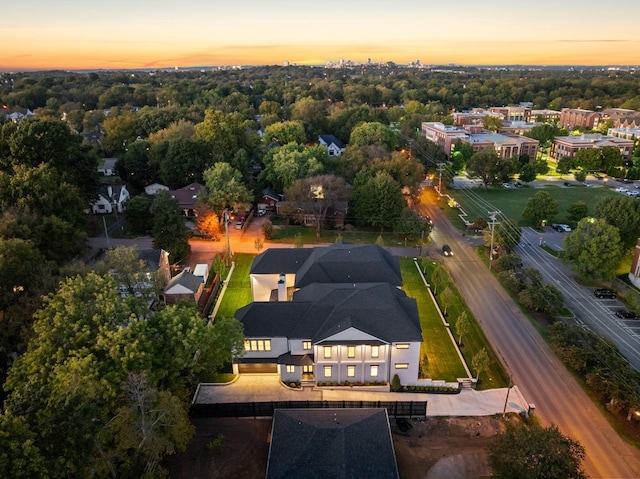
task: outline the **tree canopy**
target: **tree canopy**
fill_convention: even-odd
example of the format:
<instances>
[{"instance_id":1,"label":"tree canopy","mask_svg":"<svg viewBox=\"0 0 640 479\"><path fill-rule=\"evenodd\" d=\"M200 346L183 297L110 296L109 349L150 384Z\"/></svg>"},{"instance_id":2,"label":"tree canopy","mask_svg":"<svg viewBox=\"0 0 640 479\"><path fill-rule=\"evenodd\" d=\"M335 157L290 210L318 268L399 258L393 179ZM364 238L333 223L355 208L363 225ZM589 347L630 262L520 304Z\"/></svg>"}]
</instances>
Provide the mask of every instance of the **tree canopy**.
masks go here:
<instances>
[{"instance_id":1,"label":"tree canopy","mask_svg":"<svg viewBox=\"0 0 640 479\"><path fill-rule=\"evenodd\" d=\"M563 245L564 249L563 261L570 264L581 277L592 280L603 280L612 279L621 260L623 251L617 227L608 224L604 219L582 218L575 230L565 237Z\"/></svg>"},{"instance_id":2,"label":"tree canopy","mask_svg":"<svg viewBox=\"0 0 640 479\"><path fill-rule=\"evenodd\" d=\"M524 479L587 479L580 466L585 457L585 450L579 443L563 435L555 425L545 428L533 425L509 425L505 434L501 435L497 441L489 447L489 462L494 478L499 479L519 478Z\"/></svg>"}]
</instances>

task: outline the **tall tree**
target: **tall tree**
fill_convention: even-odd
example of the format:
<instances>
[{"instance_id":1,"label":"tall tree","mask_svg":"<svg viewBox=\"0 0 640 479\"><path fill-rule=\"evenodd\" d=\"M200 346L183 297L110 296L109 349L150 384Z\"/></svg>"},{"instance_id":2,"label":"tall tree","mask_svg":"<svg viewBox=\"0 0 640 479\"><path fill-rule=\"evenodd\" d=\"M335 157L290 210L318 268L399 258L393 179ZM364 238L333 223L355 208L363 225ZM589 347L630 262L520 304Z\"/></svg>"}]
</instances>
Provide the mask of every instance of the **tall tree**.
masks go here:
<instances>
[{"instance_id":1,"label":"tall tree","mask_svg":"<svg viewBox=\"0 0 640 479\"><path fill-rule=\"evenodd\" d=\"M154 248L163 249L170 253L170 262L175 263L185 260L188 256L190 252L190 247L188 241L188 230L185 224L184 218L181 214L177 200L164 191L160 191L156 196L151 205L150 211L153 217L153 242Z\"/></svg>"},{"instance_id":2,"label":"tall tree","mask_svg":"<svg viewBox=\"0 0 640 479\"><path fill-rule=\"evenodd\" d=\"M601 153L599 149L593 148L588 149L583 149L578 151L574 156L574 167L583 169L586 172L593 172L602 170L602 166Z\"/></svg>"},{"instance_id":3,"label":"tall tree","mask_svg":"<svg viewBox=\"0 0 640 479\"><path fill-rule=\"evenodd\" d=\"M346 215L347 205L350 198L350 191L344 179L333 175L321 175L297 180L285 192L285 200L293 202L307 214L313 217L316 228L316 234L319 239L321 228L325 223L327 219L327 213L331 210L335 212L341 211Z\"/></svg>"},{"instance_id":4,"label":"tall tree","mask_svg":"<svg viewBox=\"0 0 640 479\"><path fill-rule=\"evenodd\" d=\"M619 234L623 249L627 250L633 247L636 243L640 230L640 205L636 199L617 194L615 197L609 197L601 199L594 207L594 216L603 219L609 224L617 228Z\"/></svg>"},{"instance_id":5,"label":"tall tree","mask_svg":"<svg viewBox=\"0 0 640 479\"><path fill-rule=\"evenodd\" d=\"M458 344L461 345L462 343L462 337L467 334L470 328L470 322L466 311L462 311L459 315L455 323L454 324L454 328L455 332L458 337Z\"/></svg>"},{"instance_id":6,"label":"tall tree","mask_svg":"<svg viewBox=\"0 0 640 479\"><path fill-rule=\"evenodd\" d=\"M492 149L485 149L473 154L467 163L467 172L471 177L480 178L485 188L495 181L498 173L498 168L499 158L496 152Z\"/></svg>"},{"instance_id":7,"label":"tall tree","mask_svg":"<svg viewBox=\"0 0 640 479\"><path fill-rule=\"evenodd\" d=\"M489 369L491 361L485 348L480 349L473 357L471 362L472 366L476 373L476 381L478 381L481 373Z\"/></svg>"},{"instance_id":8,"label":"tall tree","mask_svg":"<svg viewBox=\"0 0 640 479\"><path fill-rule=\"evenodd\" d=\"M572 233L565 237L563 245L564 249L563 261L572 265L575 271L583 278L591 280L611 279L615 276L615 272L622 258L623 250L621 246L620 237L617 228L608 224L604 219L585 218L579 221L577 228Z\"/></svg>"},{"instance_id":9,"label":"tall tree","mask_svg":"<svg viewBox=\"0 0 640 479\"><path fill-rule=\"evenodd\" d=\"M264 133L265 142L269 143L273 142L282 145L289 143L293 143L304 144L306 141L306 136L303 124L299 121L288 121L284 122L279 122L272 124L265 128Z\"/></svg>"},{"instance_id":10,"label":"tall tree","mask_svg":"<svg viewBox=\"0 0 640 479\"><path fill-rule=\"evenodd\" d=\"M205 145L205 150L210 159L226 161L233 156L238 149L244 148L248 148L248 140L244 118L240 113L225 113L219 110L207 110L203 121L195 126L195 139L201 142Z\"/></svg>"},{"instance_id":11,"label":"tall tree","mask_svg":"<svg viewBox=\"0 0 640 479\"><path fill-rule=\"evenodd\" d=\"M378 122L366 122L360 124L353 128L350 136L349 143L354 146L359 146L378 145L383 146L389 151L393 151L397 144L397 140L393 131L388 127Z\"/></svg>"},{"instance_id":12,"label":"tall tree","mask_svg":"<svg viewBox=\"0 0 640 479\"><path fill-rule=\"evenodd\" d=\"M544 191L538 191L535 195L528 200L522 215L528 221L536 228L540 226L543 221L549 222L549 224L558 212L557 201L548 193Z\"/></svg>"},{"instance_id":13,"label":"tall tree","mask_svg":"<svg viewBox=\"0 0 640 479\"><path fill-rule=\"evenodd\" d=\"M489 464L495 479L507 479L511 478L528 479L586 479L586 475L580 467L585 457L585 450L580 444L563 435L555 425L545 428L533 425L509 425L506 432L488 448L489 456Z\"/></svg>"},{"instance_id":14,"label":"tall tree","mask_svg":"<svg viewBox=\"0 0 640 479\"><path fill-rule=\"evenodd\" d=\"M356 177L352 192L354 210L357 220L362 223L382 228L391 227L396 218L400 216L404 207L404 202L399 184L386 171L377 171L374 176L366 169L362 169Z\"/></svg>"},{"instance_id":15,"label":"tall tree","mask_svg":"<svg viewBox=\"0 0 640 479\"><path fill-rule=\"evenodd\" d=\"M241 173L233 168L228 163L220 162L215 164L210 168L205 171L203 175L207 189L207 195L204 200L218 215L221 219L223 216L223 212L225 208L245 209L252 201L252 196L242 179Z\"/></svg>"},{"instance_id":16,"label":"tall tree","mask_svg":"<svg viewBox=\"0 0 640 479\"><path fill-rule=\"evenodd\" d=\"M180 188L194 182L198 183L202 180L202 176L206 163L200 144L190 139L182 138L168 142L164 154L160 160L159 167L159 173L162 180L165 184L171 188Z\"/></svg>"},{"instance_id":17,"label":"tall tree","mask_svg":"<svg viewBox=\"0 0 640 479\"><path fill-rule=\"evenodd\" d=\"M44 164L50 165L56 169L63 180L77 187L82 197L86 200L91 199L95 193L98 178L97 171L97 158L89 146L83 144L83 137L71 131L69 127L63 122L55 120L29 120L21 123L20 128L13 130L7 141L9 146L10 156L0 159L0 169L10 173L12 167L23 166L27 168L34 168Z\"/></svg>"},{"instance_id":18,"label":"tall tree","mask_svg":"<svg viewBox=\"0 0 640 479\"><path fill-rule=\"evenodd\" d=\"M588 216L588 205L583 201L581 200L571 204L567 209L567 215L570 221L574 222L576 224L582 219Z\"/></svg>"},{"instance_id":19,"label":"tall tree","mask_svg":"<svg viewBox=\"0 0 640 479\"><path fill-rule=\"evenodd\" d=\"M289 143L283 146L270 149L263 159L264 164L264 168L259 177L272 185L276 191L283 191L291 186L296 179L304 178L323 174L326 170L325 166L328 160L327 148L317 145L309 147L295 143Z\"/></svg>"}]
</instances>

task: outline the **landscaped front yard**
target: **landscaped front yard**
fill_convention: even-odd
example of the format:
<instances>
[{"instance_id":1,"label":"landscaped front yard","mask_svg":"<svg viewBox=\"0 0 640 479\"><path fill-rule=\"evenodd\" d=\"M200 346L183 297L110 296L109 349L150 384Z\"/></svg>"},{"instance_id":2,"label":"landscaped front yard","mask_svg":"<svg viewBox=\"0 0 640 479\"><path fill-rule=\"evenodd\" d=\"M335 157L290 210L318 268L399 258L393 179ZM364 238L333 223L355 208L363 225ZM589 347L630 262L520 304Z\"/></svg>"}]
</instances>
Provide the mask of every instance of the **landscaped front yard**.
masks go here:
<instances>
[{"instance_id":1,"label":"landscaped front yard","mask_svg":"<svg viewBox=\"0 0 640 479\"><path fill-rule=\"evenodd\" d=\"M421 276L412 258L401 258L401 266L403 282L403 290L411 297L416 299L419 313L423 339L421 347L421 369L422 377L439 380L454 381L458 378L466 377L466 373L462 363L433 302L426 288Z\"/></svg>"}]
</instances>

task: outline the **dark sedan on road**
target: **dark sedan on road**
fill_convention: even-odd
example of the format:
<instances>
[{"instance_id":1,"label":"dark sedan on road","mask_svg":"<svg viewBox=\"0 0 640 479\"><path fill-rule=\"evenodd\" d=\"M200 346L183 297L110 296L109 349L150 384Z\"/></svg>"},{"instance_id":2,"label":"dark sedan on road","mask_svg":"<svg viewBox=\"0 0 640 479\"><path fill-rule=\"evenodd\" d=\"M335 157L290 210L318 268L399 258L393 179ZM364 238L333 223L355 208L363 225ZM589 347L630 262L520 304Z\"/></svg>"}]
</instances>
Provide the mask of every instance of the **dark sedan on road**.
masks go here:
<instances>
[{"instance_id":1,"label":"dark sedan on road","mask_svg":"<svg viewBox=\"0 0 640 479\"><path fill-rule=\"evenodd\" d=\"M442 251L444 256L452 256L454 255L452 250L450 246L448 244L444 244L442 247Z\"/></svg>"}]
</instances>

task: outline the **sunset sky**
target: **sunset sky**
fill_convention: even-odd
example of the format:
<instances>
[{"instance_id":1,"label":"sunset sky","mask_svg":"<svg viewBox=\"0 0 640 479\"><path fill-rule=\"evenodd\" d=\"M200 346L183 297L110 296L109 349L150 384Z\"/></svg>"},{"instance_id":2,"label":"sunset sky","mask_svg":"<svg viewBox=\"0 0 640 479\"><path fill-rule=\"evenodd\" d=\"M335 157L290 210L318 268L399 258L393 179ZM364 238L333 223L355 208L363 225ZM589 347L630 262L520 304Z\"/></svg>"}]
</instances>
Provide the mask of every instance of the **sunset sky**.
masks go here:
<instances>
[{"instance_id":1,"label":"sunset sky","mask_svg":"<svg viewBox=\"0 0 640 479\"><path fill-rule=\"evenodd\" d=\"M319 2L280 0L105 0L98 2L71 0L14 0L3 4L0 31L0 70L7 71L42 69L113 69L235 65L323 64L341 60L405 63L419 59L422 64L527 64L640 65L640 30L636 25L640 15L640 0L619 0L612 3L583 0L511 2L503 0L461 0L442 2L423 0L326 0Z\"/></svg>"}]
</instances>

